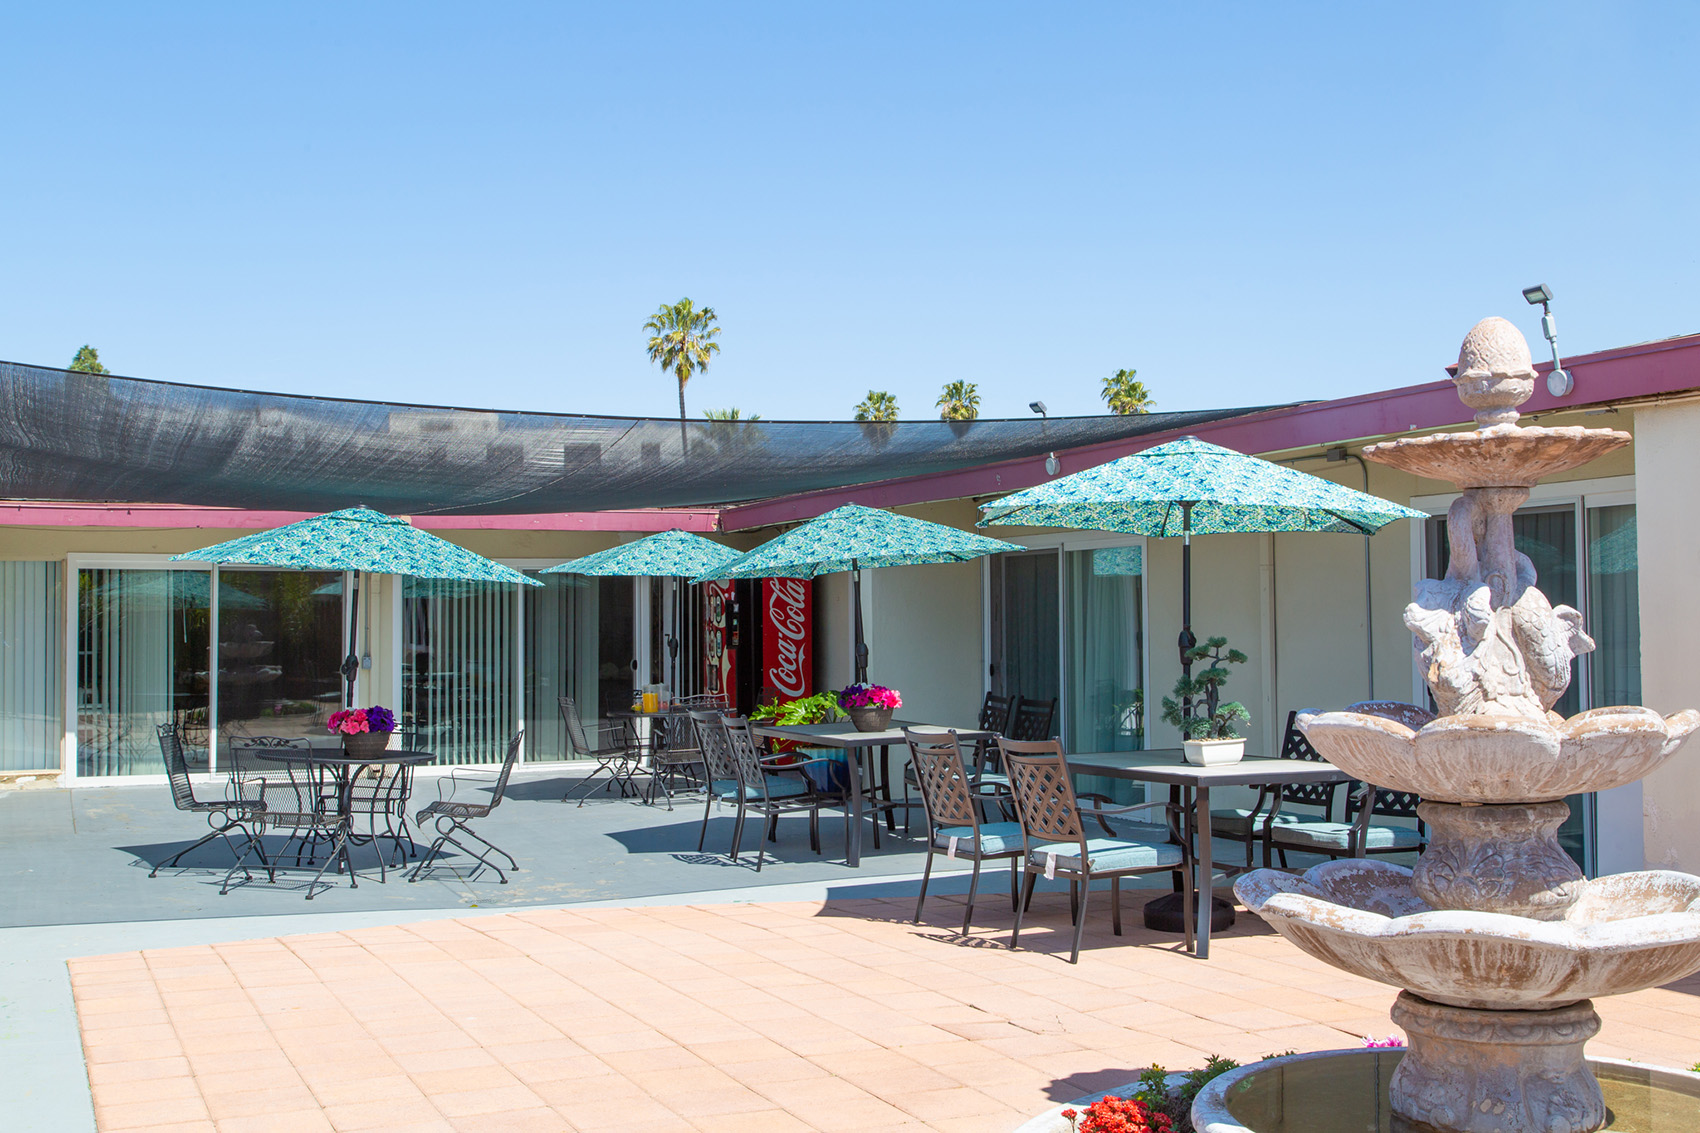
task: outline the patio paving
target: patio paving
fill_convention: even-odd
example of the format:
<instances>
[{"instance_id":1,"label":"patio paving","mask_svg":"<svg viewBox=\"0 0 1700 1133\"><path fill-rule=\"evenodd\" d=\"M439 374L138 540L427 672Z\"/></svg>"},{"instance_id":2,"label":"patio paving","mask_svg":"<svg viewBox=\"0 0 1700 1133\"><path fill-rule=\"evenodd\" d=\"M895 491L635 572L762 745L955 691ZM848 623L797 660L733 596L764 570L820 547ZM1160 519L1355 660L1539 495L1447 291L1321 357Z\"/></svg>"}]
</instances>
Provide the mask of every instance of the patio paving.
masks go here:
<instances>
[{"instance_id":1,"label":"patio paving","mask_svg":"<svg viewBox=\"0 0 1700 1133\"><path fill-rule=\"evenodd\" d=\"M466 917L74 959L69 965L101 1130L596 1130L877 1130L1008 1131L1047 1106L1132 1080L1146 1064L1188 1068L1214 1052L1246 1061L1274 1051L1359 1046L1364 1034L1386 1034L1393 989L1345 975L1307 958L1248 915L1213 943L1212 960L1201 963L1138 925L1137 899L1128 902L1128 936L1115 939L1101 903L1091 919L1081 964L1067 965L1067 896L1038 895L1021 952L1004 949L1010 910L995 890L983 897L975 933L958 939L959 900L930 901L926 924L912 925L913 898L520 910ZM1700 1055L1700 979L1599 1003L1606 1027L1589 1052L1685 1067Z\"/></svg>"}]
</instances>

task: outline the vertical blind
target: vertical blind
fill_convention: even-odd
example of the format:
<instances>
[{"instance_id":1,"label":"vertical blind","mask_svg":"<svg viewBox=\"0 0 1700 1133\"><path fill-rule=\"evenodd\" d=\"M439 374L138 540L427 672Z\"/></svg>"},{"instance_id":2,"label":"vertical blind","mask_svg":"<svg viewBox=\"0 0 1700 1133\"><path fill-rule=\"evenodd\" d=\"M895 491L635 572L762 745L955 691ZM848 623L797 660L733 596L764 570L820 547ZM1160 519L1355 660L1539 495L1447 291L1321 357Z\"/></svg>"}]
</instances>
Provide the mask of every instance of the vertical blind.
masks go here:
<instances>
[{"instance_id":1,"label":"vertical blind","mask_svg":"<svg viewBox=\"0 0 1700 1133\"><path fill-rule=\"evenodd\" d=\"M64 675L62 565L57 562L0 562L0 771L30 771L57 768L64 727Z\"/></svg>"},{"instance_id":2,"label":"vertical blind","mask_svg":"<svg viewBox=\"0 0 1700 1133\"><path fill-rule=\"evenodd\" d=\"M559 704L559 696L572 696L587 726L595 726L598 701L601 579L574 575L532 573L544 586L524 589L524 616L526 757L530 760L554 760L569 757ZM610 579L611 584L630 591L627 579Z\"/></svg>"},{"instance_id":3,"label":"vertical blind","mask_svg":"<svg viewBox=\"0 0 1700 1133\"><path fill-rule=\"evenodd\" d=\"M403 695L401 728L418 734L418 742L435 754L437 764L489 763L501 761L508 740L520 721L515 693L515 588L511 585L407 578L403 589Z\"/></svg>"}]
</instances>

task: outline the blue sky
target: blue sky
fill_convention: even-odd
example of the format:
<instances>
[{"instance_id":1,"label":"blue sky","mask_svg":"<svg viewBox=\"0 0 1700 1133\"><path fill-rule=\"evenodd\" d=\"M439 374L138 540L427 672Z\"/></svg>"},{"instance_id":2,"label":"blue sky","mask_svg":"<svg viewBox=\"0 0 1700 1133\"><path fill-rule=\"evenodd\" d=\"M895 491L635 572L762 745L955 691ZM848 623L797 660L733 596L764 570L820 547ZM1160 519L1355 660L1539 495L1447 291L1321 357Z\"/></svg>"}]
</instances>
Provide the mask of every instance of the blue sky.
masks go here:
<instances>
[{"instance_id":1,"label":"blue sky","mask_svg":"<svg viewBox=\"0 0 1700 1133\"><path fill-rule=\"evenodd\" d=\"M1694 298L1700 120L1693 77L1700 6L1619 4L1276 4L206 4L10 4L1 15L0 358L62 366L84 341L124 375L282 391L568 412L676 414L673 385L644 359L641 323L658 304L686 295L720 312L724 353L687 391L692 411L733 404L771 418L844 417L870 387L895 392L906 417L928 417L944 381L978 382L984 416L1022 416L1041 397L1054 415L1101 412L1099 378L1135 366L1165 410L1336 396L1436 379L1476 318L1509 316L1546 352L1519 288L1543 280L1556 292L1562 347L1574 353L1700 329Z\"/></svg>"}]
</instances>

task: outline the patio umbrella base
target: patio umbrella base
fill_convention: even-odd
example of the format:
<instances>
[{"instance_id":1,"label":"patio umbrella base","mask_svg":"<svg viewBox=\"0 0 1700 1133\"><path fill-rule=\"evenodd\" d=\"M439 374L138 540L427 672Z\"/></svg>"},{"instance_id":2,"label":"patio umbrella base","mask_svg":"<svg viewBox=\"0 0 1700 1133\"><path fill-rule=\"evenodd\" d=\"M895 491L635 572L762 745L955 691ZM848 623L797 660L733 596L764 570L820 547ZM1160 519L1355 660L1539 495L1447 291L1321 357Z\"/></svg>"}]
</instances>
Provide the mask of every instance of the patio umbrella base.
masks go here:
<instances>
[{"instance_id":1,"label":"patio umbrella base","mask_svg":"<svg viewBox=\"0 0 1700 1133\"><path fill-rule=\"evenodd\" d=\"M1181 893L1169 893L1151 900L1144 906L1143 921L1146 928L1160 932L1179 934L1184 932L1183 901ZM1223 898L1212 896L1210 928L1212 935L1230 928L1235 922L1235 911L1233 903Z\"/></svg>"}]
</instances>

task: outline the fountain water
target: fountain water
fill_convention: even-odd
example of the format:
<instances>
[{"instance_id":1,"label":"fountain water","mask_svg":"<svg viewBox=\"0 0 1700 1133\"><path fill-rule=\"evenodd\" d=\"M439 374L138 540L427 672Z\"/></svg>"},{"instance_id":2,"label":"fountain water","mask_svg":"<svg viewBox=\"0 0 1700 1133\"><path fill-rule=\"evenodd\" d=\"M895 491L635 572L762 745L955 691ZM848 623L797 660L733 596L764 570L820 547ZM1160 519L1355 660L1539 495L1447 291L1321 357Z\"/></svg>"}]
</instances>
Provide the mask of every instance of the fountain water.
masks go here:
<instances>
[{"instance_id":1,"label":"fountain water","mask_svg":"<svg viewBox=\"0 0 1700 1133\"><path fill-rule=\"evenodd\" d=\"M1525 339L1507 320L1489 317L1466 336L1454 375L1462 402L1476 411L1476 429L1369 446L1365 458L1459 486L1463 494L1446 516L1451 555L1445 578L1420 582L1405 615L1440 716L1416 709L1302 713L1298 723L1315 747L1345 772L1382 788L1419 793L1431 841L1414 870L1360 859L1329 862L1298 877L1271 869L1248 873L1234 887L1247 906L1300 948L1338 967L1403 989L1391 1013L1410 1041L1386 1084L1395 1127L1462 1133L1592 1133L1606 1125L1607 1104L1582 1048L1601 1026L1590 998L1656 986L1700 970L1700 876L1653 870L1588 881L1558 844L1555 833L1569 812L1564 796L1636 782L1673 755L1700 722L1693 709L1666 718L1644 707L1601 707L1566 720L1550 711L1569 685L1572 659L1593 649L1576 610L1547 602L1530 561L1513 546L1512 515L1538 480L1582 465L1631 441L1616 429L1519 427L1517 408L1533 393L1535 374ZM1316 1128L1287 1116L1283 1129Z\"/></svg>"}]
</instances>

